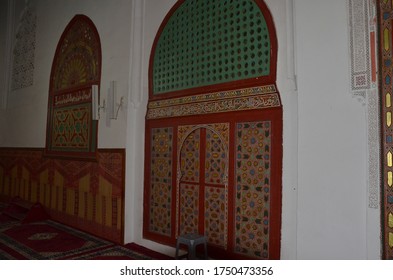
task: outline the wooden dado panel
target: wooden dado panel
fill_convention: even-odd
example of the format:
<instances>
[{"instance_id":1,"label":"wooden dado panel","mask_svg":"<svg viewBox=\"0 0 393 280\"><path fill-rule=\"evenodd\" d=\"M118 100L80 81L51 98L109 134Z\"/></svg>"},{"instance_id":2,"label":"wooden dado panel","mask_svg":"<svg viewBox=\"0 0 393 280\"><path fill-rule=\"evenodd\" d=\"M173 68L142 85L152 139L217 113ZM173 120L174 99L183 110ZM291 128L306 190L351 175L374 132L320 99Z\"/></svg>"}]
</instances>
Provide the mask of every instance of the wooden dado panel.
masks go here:
<instances>
[{"instance_id":1,"label":"wooden dado panel","mask_svg":"<svg viewBox=\"0 0 393 280\"><path fill-rule=\"evenodd\" d=\"M17 196L29 202L40 202L46 209L53 219L115 242L123 243L124 213L125 149L98 149L98 157L96 162L86 161L62 160L44 157L44 149L14 148L0 148L0 196L4 199L12 198Z\"/></svg>"}]
</instances>

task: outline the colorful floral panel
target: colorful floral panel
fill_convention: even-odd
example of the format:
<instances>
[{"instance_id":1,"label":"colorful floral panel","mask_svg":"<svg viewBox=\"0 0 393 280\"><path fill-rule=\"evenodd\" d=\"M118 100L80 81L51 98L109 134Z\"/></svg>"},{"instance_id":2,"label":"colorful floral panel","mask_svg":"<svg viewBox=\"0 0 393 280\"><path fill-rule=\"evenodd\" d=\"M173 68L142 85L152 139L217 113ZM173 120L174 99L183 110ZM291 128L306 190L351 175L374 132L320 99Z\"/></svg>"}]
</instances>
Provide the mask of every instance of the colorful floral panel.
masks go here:
<instances>
[{"instance_id":1,"label":"colorful floral panel","mask_svg":"<svg viewBox=\"0 0 393 280\"><path fill-rule=\"evenodd\" d=\"M52 135L51 139L52 141L51 145L53 150L61 150L63 149L77 151L89 151L90 128L91 124L90 112L91 108L90 104L83 104L81 105L64 108L54 108L53 112Z\"/></svg>"},{"instance_id":2,"label":"colorful floral panel","mask_svg":"<svg viewBox=\"0 0 393 280\"><path fill-rule=\"evenodd\" d=\"M196 130L191 132L185 140L182 146L181 153L181 163L180 161L182 176L182 181L191 182L199 182L200 170L199 172L200 162L200 130Z\"/></svg>"},{"instance_id":3,"label":"colorful floral panel","mask_svg":"<svg viewBox=\"0 0 393 280\"><path fill-rule=\"evenodd\" d=\"M197 185L185 184L181 184L180 189L180 206L179 204L180 212L180 234L198 233L199 217L199 186Z\"/></svg>"},{"instance_id":4,"label":"colorful floral panel","mask_svg":"<svg viewBox=\"0 0 393 280\"><path fill-rule=\"evenodd\" d=\"M151 175L150 182L151 180L150 199L150 231L163 235L170 236L172 229L171 223L172 183L172 154L173 128L152 128L151 145Z\"/></svg>"},{"instance_id":5,"label":"colorful floral panel","mask_svg":"<svg viewBox=\"0 0 393 280\"><path fill-rule=\"evenodd\" d=\"M236 129L236 188L235 217L235 251L252 257L265 259L269 258L269 223L270 201L270 182L271 168L270 164L271 140L271 124L268 120L264 122L238 123Z\"/></svg>"},{"instance_id":6,"label":"colorful floral panel","mask_svg":"<svg viewBox=\"0 0 393 280\"><path fill-rule=\"evenodd\" d=\"M227 175L228 149L226 144L223 139L220 138L219 134L218 134L211 130L207 129L206 132L206 144L205 167L205 182L212 184L227 184Z\"/></svg>"},{"instance_id":7,"label":"colorful floral panel","mask_svg":"<svg viewBox=\"0 0 393 280\"><path fill-rule=\"evenodd\" d=\"M227 213L227 189L220 187L205 187L205 234L208 238L208 242L215 245L226 248L227 246L227 224L228 220Z\"/></svg>"}]
</instances>

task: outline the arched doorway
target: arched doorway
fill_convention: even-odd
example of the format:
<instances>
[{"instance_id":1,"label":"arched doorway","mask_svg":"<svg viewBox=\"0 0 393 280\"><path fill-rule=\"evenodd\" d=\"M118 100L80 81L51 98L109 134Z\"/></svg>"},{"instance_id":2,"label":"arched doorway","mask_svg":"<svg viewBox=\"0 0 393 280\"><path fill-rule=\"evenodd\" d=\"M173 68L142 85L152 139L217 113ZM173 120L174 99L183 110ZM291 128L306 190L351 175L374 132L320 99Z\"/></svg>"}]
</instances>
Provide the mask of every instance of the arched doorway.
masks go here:
<instances>
[{"instance_id":1,"label":"arched doorway","mask_svg":"<svg viewBox=\"0 0 393 280\"><path fill-rule=\"evenodd\" d=\"M177 228L176 232L180 235L190 233L197 233L207 236L208 242L222 248L227 248L228 223L228 158L229 154L228 143L229 137L228 133L229 129L228 124L224 124L205 125L185 126L179 127L179 146L178 151L176 188L178 205L176 206Z\"/></svg>"}]
</instances>

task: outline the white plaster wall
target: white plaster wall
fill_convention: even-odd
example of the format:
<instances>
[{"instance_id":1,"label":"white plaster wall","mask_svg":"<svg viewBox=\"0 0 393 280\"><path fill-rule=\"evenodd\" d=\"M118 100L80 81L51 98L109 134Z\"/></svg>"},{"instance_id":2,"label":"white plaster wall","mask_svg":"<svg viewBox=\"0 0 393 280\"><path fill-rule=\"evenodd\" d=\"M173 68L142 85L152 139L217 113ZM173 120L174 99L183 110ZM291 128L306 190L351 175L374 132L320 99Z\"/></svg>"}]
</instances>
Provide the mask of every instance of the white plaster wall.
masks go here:
<instances>
[{"instance_id":1,"label":"white plaster wall","mask_svg":"<svg viewBox=\"0 0 393 280\"><path fill-rule=\"evenodd\" d=\"M292 0L265 0L273 17L277 35L278 45L277 78L277 85L283 106L283 152L282 197L282 217L281 240L281 259L296 259L296 236L297 214L297 141L298 134L297 127L297 94L294 80L295 76L293 32L292 5Z\"/></svg>"},{"instance_id":2,"label":"white plaster wall","mask_svg":"<svg viewBox=\"0 0 393 280\"><path fill-rule=\"evenodd\" d=\"M302 259L365 259L379 256L379 246L377 242L368 244L367 228L379 228L376 215L369 215L367 207L367 136L366 108L351 96L349 89L349 70L348 39L346 11L346 1L338 0L302 0L295 1L297 73L298 77L298 186L297 249L297 258Z\"/></svg>"},{"instance_id":3,"label":"white plaster wall","mask_svg":"<svg viewBox=\"0 0 393 280\"><path fill-rule=\"evenodd\" d=\"M49 80L51 68L57 44L66 26L76 14L83 14L89 17L96 26L101 39L102 55L101 100L106 99L107 92L111 80L116 80L118 96L127 98L128 92L131 15L131 0L118 0L114 1L96 0L79 1L75 0L65 1L38 0L31 1L37 13L37 31L35 61L34 82L33 86L10 92L8 99L6 118L7 125L6 129L7 133L1 146L18 147L45 147L45 141ZM118 120L107 121L105 113L99 122L98 137L98 148L124 148L126 136L126 105L120 109Z\"/></svg>"},{"instance_id":4,"label":"white plaster wall","mask_svg":"<svg viewBox=\"0 0 393 280\"><path fill-rule=\"evenodd\" d=\"M141 98L141 102L135 106L129 103L127 135L127 163L126 178L127 184L126 193L125 226L125 241L129 242L133 241L142 245L167 254L174 255L174 249L142 238L143 215L144 154L144 149L145 117L148 99L148 69L151 50L155 36L162 21L170 9L176 2L175 0L152 0L146 1L140 0L136 0L140 5L144 15L143 19L140 19L140 23L143 27L143 34L142 38L143 42L140 54L142 58L142 64L139 70L142 72L141 83L139 90L142 91ZM137 29L133 31L134 37L139 38ZM136 92L130 92L136 96L139 92L135 89ZM137 65L133 65L130 67L137 67Z\"/></svg>"}]
</instances>

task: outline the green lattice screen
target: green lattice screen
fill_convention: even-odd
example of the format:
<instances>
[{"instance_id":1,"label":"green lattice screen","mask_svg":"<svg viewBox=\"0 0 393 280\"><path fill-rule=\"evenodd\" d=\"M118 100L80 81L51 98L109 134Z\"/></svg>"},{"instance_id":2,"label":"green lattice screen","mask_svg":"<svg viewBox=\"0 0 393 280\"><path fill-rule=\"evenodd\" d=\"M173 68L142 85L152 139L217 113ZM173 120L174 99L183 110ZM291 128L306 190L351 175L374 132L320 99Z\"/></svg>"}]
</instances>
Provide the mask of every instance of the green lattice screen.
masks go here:
<instances>
[{"instance_id":1,"label":"green lattice screen","mask_svg":"<svg viewBox=\"0 0 393 280\"><path fill-rule=\"evenodd\" d=\"M234 81L270 75L270 41L267 24L261 10L253 0L187 0L173 13L162 32L155 48L153 67L153 94L157 94Z\"/></svg>"}]
</instances>

